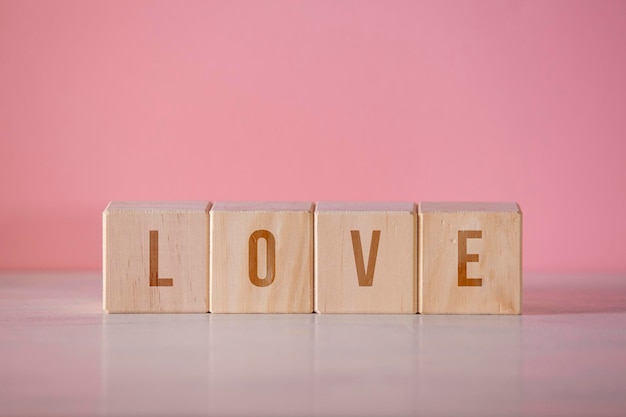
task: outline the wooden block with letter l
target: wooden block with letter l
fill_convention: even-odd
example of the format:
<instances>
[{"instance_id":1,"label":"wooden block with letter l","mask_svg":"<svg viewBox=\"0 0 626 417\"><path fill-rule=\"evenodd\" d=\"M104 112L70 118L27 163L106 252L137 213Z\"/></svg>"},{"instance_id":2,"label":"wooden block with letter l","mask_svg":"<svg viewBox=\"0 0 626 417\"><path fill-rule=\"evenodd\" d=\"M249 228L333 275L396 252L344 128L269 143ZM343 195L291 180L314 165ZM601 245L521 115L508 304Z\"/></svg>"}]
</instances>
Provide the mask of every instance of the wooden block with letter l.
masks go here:
<instances>
[{"instance_id":1,"label":"wooden block with letter l","mask_svg":"<svg viewBox=\"0 0 626 417\"><path fill-rule=\"evenodd\" d=\"M429 314L521 314L522 266L521 257L522 245L522 213L517 203L466 203L424 202L419 205L419 312Z\"/></svg>"},{"instance_id":2,"label":"wooden block with letter l","mask_svg":"<svg viewBox=\"0 0 626 417\"><path fill-rule=\"evenodd\" d=\"M311 313L313 309L313 203L307 202L217 202L210 211L211 232L210 277L210 312L215 313Z\"/></svg>"},{"instance_id":3,"label":"wooden block with letter l","mask_svg":"<svg viewBox=\"0 0 626 417\"><path fill-rule=\"evenodd\" d=\"M315 310L320 313L417 313L417 223L414 203L357 203L319 202L315 212Z\"/></svg>"},{"instance_id":4,"label":"wooden block with letter l","mask_svg":"<svg viewBox=\"0 0 626 417\"><path fill-rule=\"evenodd\" d=\"M104 310L110 313L208 313L209 296L208 291L209 221L208 212L210 202L111 202L103 212L103 298Z\"/></svg>"}]
</instances>

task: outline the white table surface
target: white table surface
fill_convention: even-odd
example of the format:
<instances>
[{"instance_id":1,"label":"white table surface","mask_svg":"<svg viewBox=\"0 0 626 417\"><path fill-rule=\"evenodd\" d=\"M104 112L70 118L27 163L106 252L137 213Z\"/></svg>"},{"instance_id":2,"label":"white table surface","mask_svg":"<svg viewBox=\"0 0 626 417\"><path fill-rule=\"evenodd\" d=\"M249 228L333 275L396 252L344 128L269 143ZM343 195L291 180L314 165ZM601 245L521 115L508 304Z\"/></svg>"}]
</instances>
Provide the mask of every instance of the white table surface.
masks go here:
<instances>
[{"instance_id":1,"label":"white table surface","mask_svg":"<svg viewBox=\"0 0 626 417\"><path fill-rule=\"evenodd\" d=\"M407 415L444 416L519 416L530 415L567 416L626 415L626 274L525 274L523 316L328 315L106 315L101 311L101 277L99 273L41 273L1 272L0 277L0 416L88 416L92 415L201 416L283 416L396 416Z\"/></svg>"}]
</instances>

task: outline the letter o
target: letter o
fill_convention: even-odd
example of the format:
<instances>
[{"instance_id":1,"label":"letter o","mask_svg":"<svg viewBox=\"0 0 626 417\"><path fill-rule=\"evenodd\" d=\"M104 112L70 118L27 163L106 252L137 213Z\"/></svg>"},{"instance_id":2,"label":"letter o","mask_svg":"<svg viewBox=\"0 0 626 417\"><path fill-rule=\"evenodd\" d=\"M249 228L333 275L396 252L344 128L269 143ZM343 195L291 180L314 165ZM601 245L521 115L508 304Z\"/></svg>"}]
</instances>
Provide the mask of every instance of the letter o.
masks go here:
<instances>
[{"instance_id":1,"label":"letter o","mask_svg":"<svg viewBox=\"0 0 626 417\"><path fill-rule=\"evenodd\" d=\"M257 230L251 234L249 240L249 278L252 284L259 287L265 287L270 285L273 283L275 276L275 254L276 248L274 235L270 232L266 230ZM265 239L267 247L266 254L266 271L265 278L260 278L258 275L258 239Z\"/></svg>"}]
</instances>

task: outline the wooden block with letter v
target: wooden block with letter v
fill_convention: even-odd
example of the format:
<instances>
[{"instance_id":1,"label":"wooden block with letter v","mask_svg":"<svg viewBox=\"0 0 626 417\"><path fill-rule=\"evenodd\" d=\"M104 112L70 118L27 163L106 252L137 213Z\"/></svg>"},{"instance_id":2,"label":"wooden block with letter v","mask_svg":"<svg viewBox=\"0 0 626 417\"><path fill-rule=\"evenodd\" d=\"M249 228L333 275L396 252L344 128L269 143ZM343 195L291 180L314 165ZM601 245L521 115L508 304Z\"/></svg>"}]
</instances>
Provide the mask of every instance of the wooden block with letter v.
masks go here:
<instances>
[{"instance_id":1,"label":"wooden block with letter v","mask_svg":"<svg viewBox=\"0 0 626 417\"><path fill-rule=\"evenodd\" d=\"M103 212L103 302L105 311L112 313L208 313L208 261L209 225L208 216L209 202L111 202Z\"/></svg>"},{"instance_id":2,"label":"wooden block with letter v","mask_svg":"<svg viewBox=\"0 0 626 417\"><path fill-rule=\"evenodd\" d=\"M351 203L319 202L315 212L315 310L320 313L416 313L417 309L417 223L414 203Z\"/></svg>"},{"instance_id":3,"label":"wooden block with letter v","mask_svg":"<svg viewBox=\"0 0 626 417\"><path fill-rule=\"evenodd\" d=\"M211 233L210 277L211 294L210 309L211 313L311 313L313 309L313 215L311 202L217 202L210 211Z\"/></svg>"},{"instance_id":4,"label":"wooden block with letter v","mask_svg":"<svg viewBox=\"0 0 626 417\"><path fill-rule=\"evenodd\" d=\"M419 277L419 312L437 314L521 314L522 266L521 258L522 214L517 203L448 203L426 202L419 205L419 248L420 254Z\"/></svg>"}]
</instances>

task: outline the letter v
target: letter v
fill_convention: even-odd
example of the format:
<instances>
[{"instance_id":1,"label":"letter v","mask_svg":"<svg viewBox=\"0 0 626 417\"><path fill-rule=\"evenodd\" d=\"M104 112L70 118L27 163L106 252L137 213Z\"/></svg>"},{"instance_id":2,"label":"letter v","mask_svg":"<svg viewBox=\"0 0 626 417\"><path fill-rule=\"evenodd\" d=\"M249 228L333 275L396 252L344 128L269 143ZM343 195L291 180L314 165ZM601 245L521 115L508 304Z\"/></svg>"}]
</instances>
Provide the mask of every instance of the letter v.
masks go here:
<instances>
[{"instance_id":1,"label":"letter v","mask_svg":"<svg viewBox=\"0 0 626 417\"><path fill-rule=\"evenodd\" d=\"M356 265L356 268L359 286L372 286L379 242L380 238L380 230L374 230L372 233L367 270L365 270L362 246L361 244L360 231L352 229L351 234Z\"/></svg>"}]
</instances>

